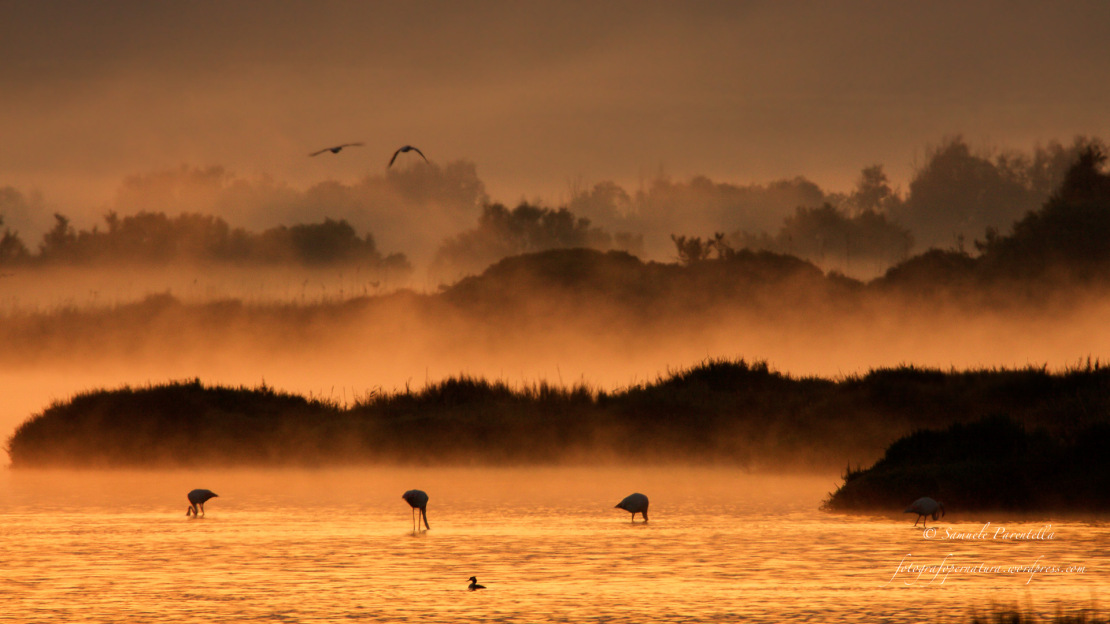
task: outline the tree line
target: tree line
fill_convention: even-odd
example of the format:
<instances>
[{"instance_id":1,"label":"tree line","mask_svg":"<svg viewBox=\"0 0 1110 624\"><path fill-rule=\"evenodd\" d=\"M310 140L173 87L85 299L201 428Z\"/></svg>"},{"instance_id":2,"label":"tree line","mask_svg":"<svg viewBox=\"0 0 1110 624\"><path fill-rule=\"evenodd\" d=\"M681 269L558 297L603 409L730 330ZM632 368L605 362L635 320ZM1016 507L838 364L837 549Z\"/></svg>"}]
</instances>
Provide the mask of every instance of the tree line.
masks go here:
<instances>
[{"instance_id":1,"label":"tree line","mask_svg":"<svg viewBox=\"0 0 1110 624\"><path fill-rule=\"evenodd\" d=\"M13 227L46 210L41 194L24 195L12 187L0 187L0 264L138 260L160 262L181 257L204 261L321 263L360 260L404 265L407 255L395 254L378 259L373 237L355 235L355 225L383 236L406 253L426 252L434 274L444 280L478 272L504 257L556 248L622 249L643 257L669 256L687 262L747 248L791 255L849 275L874 275L933 248L960 254L996 250L1006 228L1043 207L1084 153L1106 153L1102 140L1078 136L1069 146L1055 141L1027 152L975 150L959 135L930 150L905 191L894 187L880 164L864 168L851 192L830 193L803 177L749 185L718 183L700 175L681 182L660 174L632 194L612 181L573 187L568 203L555 209L524 201L514 208L490 201L473 165L465 163L420 166L351 184L325 181L301 193L267 180L244 181L219 168L177 170L129 177L100 227L78 231L59 213L35 249ZM325 223L274 227L256 233L229 226L223 219L204 215L203 211L291 221L307 213L332 215ZM699 232L714 232L708 240L695 237Z\"/></svg>"},{"instance_id":2,"label":"tree line","mask_svg":"<svg viewBox=\"0 0 1110 624\"><path fill-rule=\"evenodd\" d=\"M410 270L410 264L403 254L382 255L370 233L360 236L346 220L326 219L321 223L274 227L257 233L241 228L233 228L223 219L209 215L184 213L174 218L162 213L143 212L122 217L111 211L104 218L104 228L76 229L65 215L55 214L55 225L44 234L36 252L31 252L18 234L6 228L0 241L0 265L15 266L132 264L157 265L172 263L293 264L312 266L346 263L360 263L383 269Z\"/></svg>"},{"instance_id":3,"label":"tree line","mask_svg":"<svg viewBox=\"0 0 1110 624\"><path fill-rule=\"evenodd\" d=\"M1110 174L1106 174L1107 150L1100 145L1090 144L1085 147L1061 177L1061 182L1038 209L1029 211L1013 224L1011 234L1001 234L997 228L987 227L973 243L975 254L963 246L945 249L934 248L895 264L876 280L877 285L918 287L928 285L947 288L972 287L1009 282L1050 280L1081 281L1101 280L1110 277L1110 219ZM829 204L817 209L799 208L793 218L787 220L778 237L760 242L719 232L710 237L671 236L679 263L689 265L712 259L734 258L742 248L772 248L781 253L785 240L797 245L829 242L828 234L839 232L843 240L855 240L862 250L896 249L903 253L909 248L909 233L881 214L868 209L851 218Z\"/></svg>"}]
</instances>

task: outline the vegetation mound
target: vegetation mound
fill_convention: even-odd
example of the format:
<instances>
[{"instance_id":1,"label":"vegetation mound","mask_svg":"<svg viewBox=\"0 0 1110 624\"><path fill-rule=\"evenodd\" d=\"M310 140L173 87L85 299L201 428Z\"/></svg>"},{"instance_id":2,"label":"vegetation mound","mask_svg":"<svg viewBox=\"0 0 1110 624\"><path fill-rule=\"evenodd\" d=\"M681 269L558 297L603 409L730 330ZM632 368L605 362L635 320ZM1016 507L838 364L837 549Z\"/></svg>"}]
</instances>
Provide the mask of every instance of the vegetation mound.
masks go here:
<instances>
[{"instance_id":1,"label":"vegetation mound","mask_svg":"<svg viewBox=\"0 0 1110 624\"><path fill-rule=\"evenodd\" d=\"M838 510L897 509L920 496L927 495L942 501L951 509L976 509L1021 511L1070 510L1110 510L1110 457L1103 451L1110 442L1110 422L1100 421L1055 428L1039 427L1031 429L1007 416L996 416L970 423L955 423L943 431L921 430L895 441L879 461L867 470L846 470L844 483L827 501L826 508Z\"/></svg>"},{"instance_id":2,"label":"vegetation mound","mask_svg":"<svg viewBox=\"0 0 1110 624\"><path fill-rule=\"evenodd\" d=\"M966 427L948 435L974 441L959 447L954 441L938 450L929 444L940 433L924 431L889 449L876 474L889 465L988 471L1009 480L1010 464L1042 456L1060 459L1086 457L1110 430L1110 370L1096 365L1055 375L1040 369L950 372L903 367L837 381L785 376L760 363L716 360L643 384L613 392L539 384L522 388L466 377L450 379L414 391L374 394L346 407L261 388L206 387L197 381L89 392L52 406L21 424L7 446L13 467L198 465L203 464L301 465L382 462L438 464L539 464L568 461L657 463L674 461L729 464L758 468L829 469L853 461L873 461L894 438L929 427ZM1010 426L1047 431L1027 440L1012 432L1002 439L1013 442L993 455L982 454L991 447L979 440L1010 431L999 425L984 434L971 423L1003 412ZM901 501L910 485L923 492L937 492L927 478L914 473L892 479L889 491ZM886 500L852 493L860 476L855 472L838 500L882 506ZM1053 478L1071 478L1063 467L1032 483L1049 488Z\"/></svg>"}]
</instances>

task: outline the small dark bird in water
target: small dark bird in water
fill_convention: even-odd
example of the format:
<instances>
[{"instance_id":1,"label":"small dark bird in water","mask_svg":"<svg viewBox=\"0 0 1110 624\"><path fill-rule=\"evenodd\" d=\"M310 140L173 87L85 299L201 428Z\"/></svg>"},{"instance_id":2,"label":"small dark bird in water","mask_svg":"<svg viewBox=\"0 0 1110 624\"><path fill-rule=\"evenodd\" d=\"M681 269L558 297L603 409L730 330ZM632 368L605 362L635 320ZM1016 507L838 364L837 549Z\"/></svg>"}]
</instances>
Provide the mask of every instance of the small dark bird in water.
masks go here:
<instances>
[{"instance_id":1,"label":"small dark bird in water","mask_svg":"<svg viewBox=\"0 0 1110 624\"><path fill-rule=\"evenodd\" d=\"M426 530L431 530L427 520L426 509L429 498L425 491L414 489L405 492L401 497L413 508L413 519L414 525L413 532L416 533L419 527L419 521L416 516L416 510L420 510L420 516L423 520Z\"/></svg>"},{"instance_id":2,"label":"small dark bird in water","mask_svg":"<svg viewBox=\"0 0 1110 624\"><path fill-rule=\"evenodd\" d=\"M392 166L398 155L402 153L406 153L410 151L414 151L420 155L427 163L428 161L424 154L417 148L413 146L409 145L405 145L394 152L392 157L387 168Z\"/></svg>"},{"instance_id":3,"label":"small dark bird in water","mask_svg":"<svg viewBox=\"0 0 1110 624\"><path fill-rule=\"evenodd\" d=\"M633 523L635 516L638 512L642 515L645 523L649 520L647 515L649 502L647 496L640 493L633 493L625 498L614 507L619 508L632 513L631 519Z\"/></svg>"},{"instance_id":4,"label":"small dark bird in water","mask_svg":"<svg viewBox=\"0 0 1110 624\"><path fill-rule=\"evenodd\" d=\"M470 583L467 588L471 591L473 591L481 589L485 589L485 586L478 584L476 577L473 576L468 579Z\"/></svg>"},{"instance_id":5,"label":"small dark bird in water","mask_svg":"<svg viewBox=\"0 0 1110 624\"><path fill-rule=\"evenodd\" d=\"M323 149L310 154L309 153L310 158L325 152L330 152L334 154L338 154L342 149L346 147L357 146L361 146L364 144L360 142L350 143L343 144L336 146Z\"/></svg>"},{"instance_id":6,"label":"small dark bird in water","mask_svg":"<svg viewBox=\"0 0 1110 624\"><path fill-rule=\"evenodd\" d=\"M916 513L917 517L914 524L915 527L918 521L925 519L923 526L927 526L927 516L931 516L934 521L944 516L945 512L943 504L929 497L922 497L913 502L905 511L905 513Z\"/></svg>"},{"instance_id":7,"label":"small dark bird in water","mask_svg":"<svg viewBox=\"0 0 1110 624\"><path fill-rule=\"evenodd\" d=\"M187 497L191 505L187 510L187 516L197 516L199 506L200 516L204 516L204 503L212 498L219 496L212 491L205 489L194 489L188 493Z\"/></svg>"}]
</instances>

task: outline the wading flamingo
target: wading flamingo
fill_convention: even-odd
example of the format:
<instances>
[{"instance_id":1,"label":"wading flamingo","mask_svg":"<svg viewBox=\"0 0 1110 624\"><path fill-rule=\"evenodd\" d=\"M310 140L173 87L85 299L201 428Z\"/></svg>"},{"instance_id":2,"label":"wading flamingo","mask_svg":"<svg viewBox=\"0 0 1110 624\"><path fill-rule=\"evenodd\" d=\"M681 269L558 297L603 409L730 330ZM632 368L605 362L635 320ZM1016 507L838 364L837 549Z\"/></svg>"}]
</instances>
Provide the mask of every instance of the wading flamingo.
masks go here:
<instances>
[{"instance_id":1,"label":"wading flamingo","mask_svg":"<svg viewBox=\"0 0 1110 624\"><path fill-rule=\"evenodd\" d=\"M417 532L419 526L419 522L416 517L416 510L420 510L420 515L423 520L426 530L431 528L428 524L426 513L426 509L429 498L425 491L414 489L405 492L401 497L413 508L413 520L414 524L413 533Z\"/></svg>"},{"instance_id":2,"label":"wading flamingo","mask_svg":"<svg viewBox=\"0 0 1110 624\"><path fill-rule=\"evenodd\" d=\"M212 498L219 496L212 491L205 489L194 489L188 493L187 497L191 505L187 510L187 516L191 515L197 517L199 506L200 515L204 516L204 503Z\"/></svg>"},{"instance_id":3,"label":"wading flamingo","mask_svg":"<svg viewBox=\"0 0 1110 624\"><path fill-rule=\"evenodd\" d=\"M643 517L645 523L649 520L647 515L649 502L648 497L640 493L633 493L625 498L614 507L620 508L632 513L631 520L634 523L635 514L640 513Z\"/></svg>"},{"instance_id":4,"label":"wading flamingo","mask_svg":"<svg viewBox=\"0 0 1110 624\"><path fill-rule=\"evenodd\" d=\"M925 518L923 526L927 526L927 516L931 516L934 521L944 516L945 512L943 504L929 497L922 497L913 502L905 511L905 513L914 513L918 515L913 526L917 526L917 522Z\"/></svg>"}]
</instances>

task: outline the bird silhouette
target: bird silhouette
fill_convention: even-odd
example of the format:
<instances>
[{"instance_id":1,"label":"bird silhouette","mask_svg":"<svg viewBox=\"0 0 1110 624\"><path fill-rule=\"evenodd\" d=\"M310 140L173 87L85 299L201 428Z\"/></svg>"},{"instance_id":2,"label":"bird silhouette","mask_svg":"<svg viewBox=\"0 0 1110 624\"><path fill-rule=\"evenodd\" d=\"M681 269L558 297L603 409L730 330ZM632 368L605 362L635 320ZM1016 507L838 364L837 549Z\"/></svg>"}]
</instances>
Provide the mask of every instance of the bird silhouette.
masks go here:
<instances>
[{"instance_id":1,"label":"bird silhouette","mask_svg":"<svg viewBox=\"0 0 1110 624\"><path fill-rule=\"evenodd\" d=\"M485 586L478 584L475 576L473 576L468 579L470 583L467 588L471 591L473 591L481 589L485 589Z\"/></svg>"},{"instance_id":2,"label":"bird silhouette","mask_svg":"<svg viewBox=\"0 0 1110 624\"><path fill-rule=\"evenodd\" d=\"M633 493L625 498L614 507L620 508L632 513L631 520L634 523L635 514L640 513L643 517L645 523L649 520L647 515L649 502L647 496L640 493Z\"/></svg>"},{"instance_id":3,"label":"bird silhouette","mask_svg":"<svg viewBox=\"0 0 1110 624\"><path fill-rule=\"evenodd\" d=\"M428 161L425 155L417 148L413 146L409 145L405 145L394 152L392 157L387 168L392 166L398 155L402 153L406 153L410 151L414 151L420 155L427 163Z\"/></svg>"},{"instance_id":4,"label":"bird silhouette","mask_svg":"<svg viewBox=\"0 0 1110 624\"><path fill-rule=\"evenodd\" d=\"M917 526L917 522L925 518L923 526L927 526L927 516L931 516L934 521L944 516L945 512L943 504L929 497L922 497L913 502L905 511L905 513L914 513L918 515L913 526Z\"/></svg>"},{"instance_id":5,"label":"bird silhouette","mask_svg":"<svg viewBox=\"0 0 1110 624\"><path fill-rule=\"evenodd\" d=\"M310 158L316 156L325 152L330 152L334 154L338 154L343 148L353 146L361 146L364 144L360 142L356 142L354 143L347 143L332 147L325 148L321 150L309 154Z\"/></svg>"},{"instance_id":6,"label":"bird silhouette","mask_svg":"<svg viewBox=\"0 0 1110 624\"><path fill-rule=\"evenodd\" d=\"M416 510L419 509L420 515L423 520L426 530L431 530L427 520L426 509L429 498L427 494L421 490L414 489L405 492L401 497L413 508L413 518L414 526L413 533L417 532L419 526L419 522L416 517Z\"/></svg>"},{"instance_id":7,"label":"bird silhouette","mask_svg":"<svg viewBox=\"0 0 1110 624\"><path fill-rule=\"evenodd\" d=\"M198 515L198 508L199 506L200 516L204 516L204 503L212 498L219 496L212 491L205 489L194 489L188 493L187 497L190 503L186 513L187 517L191 515L195 517Z\"/></svg>"}]
</instances>

